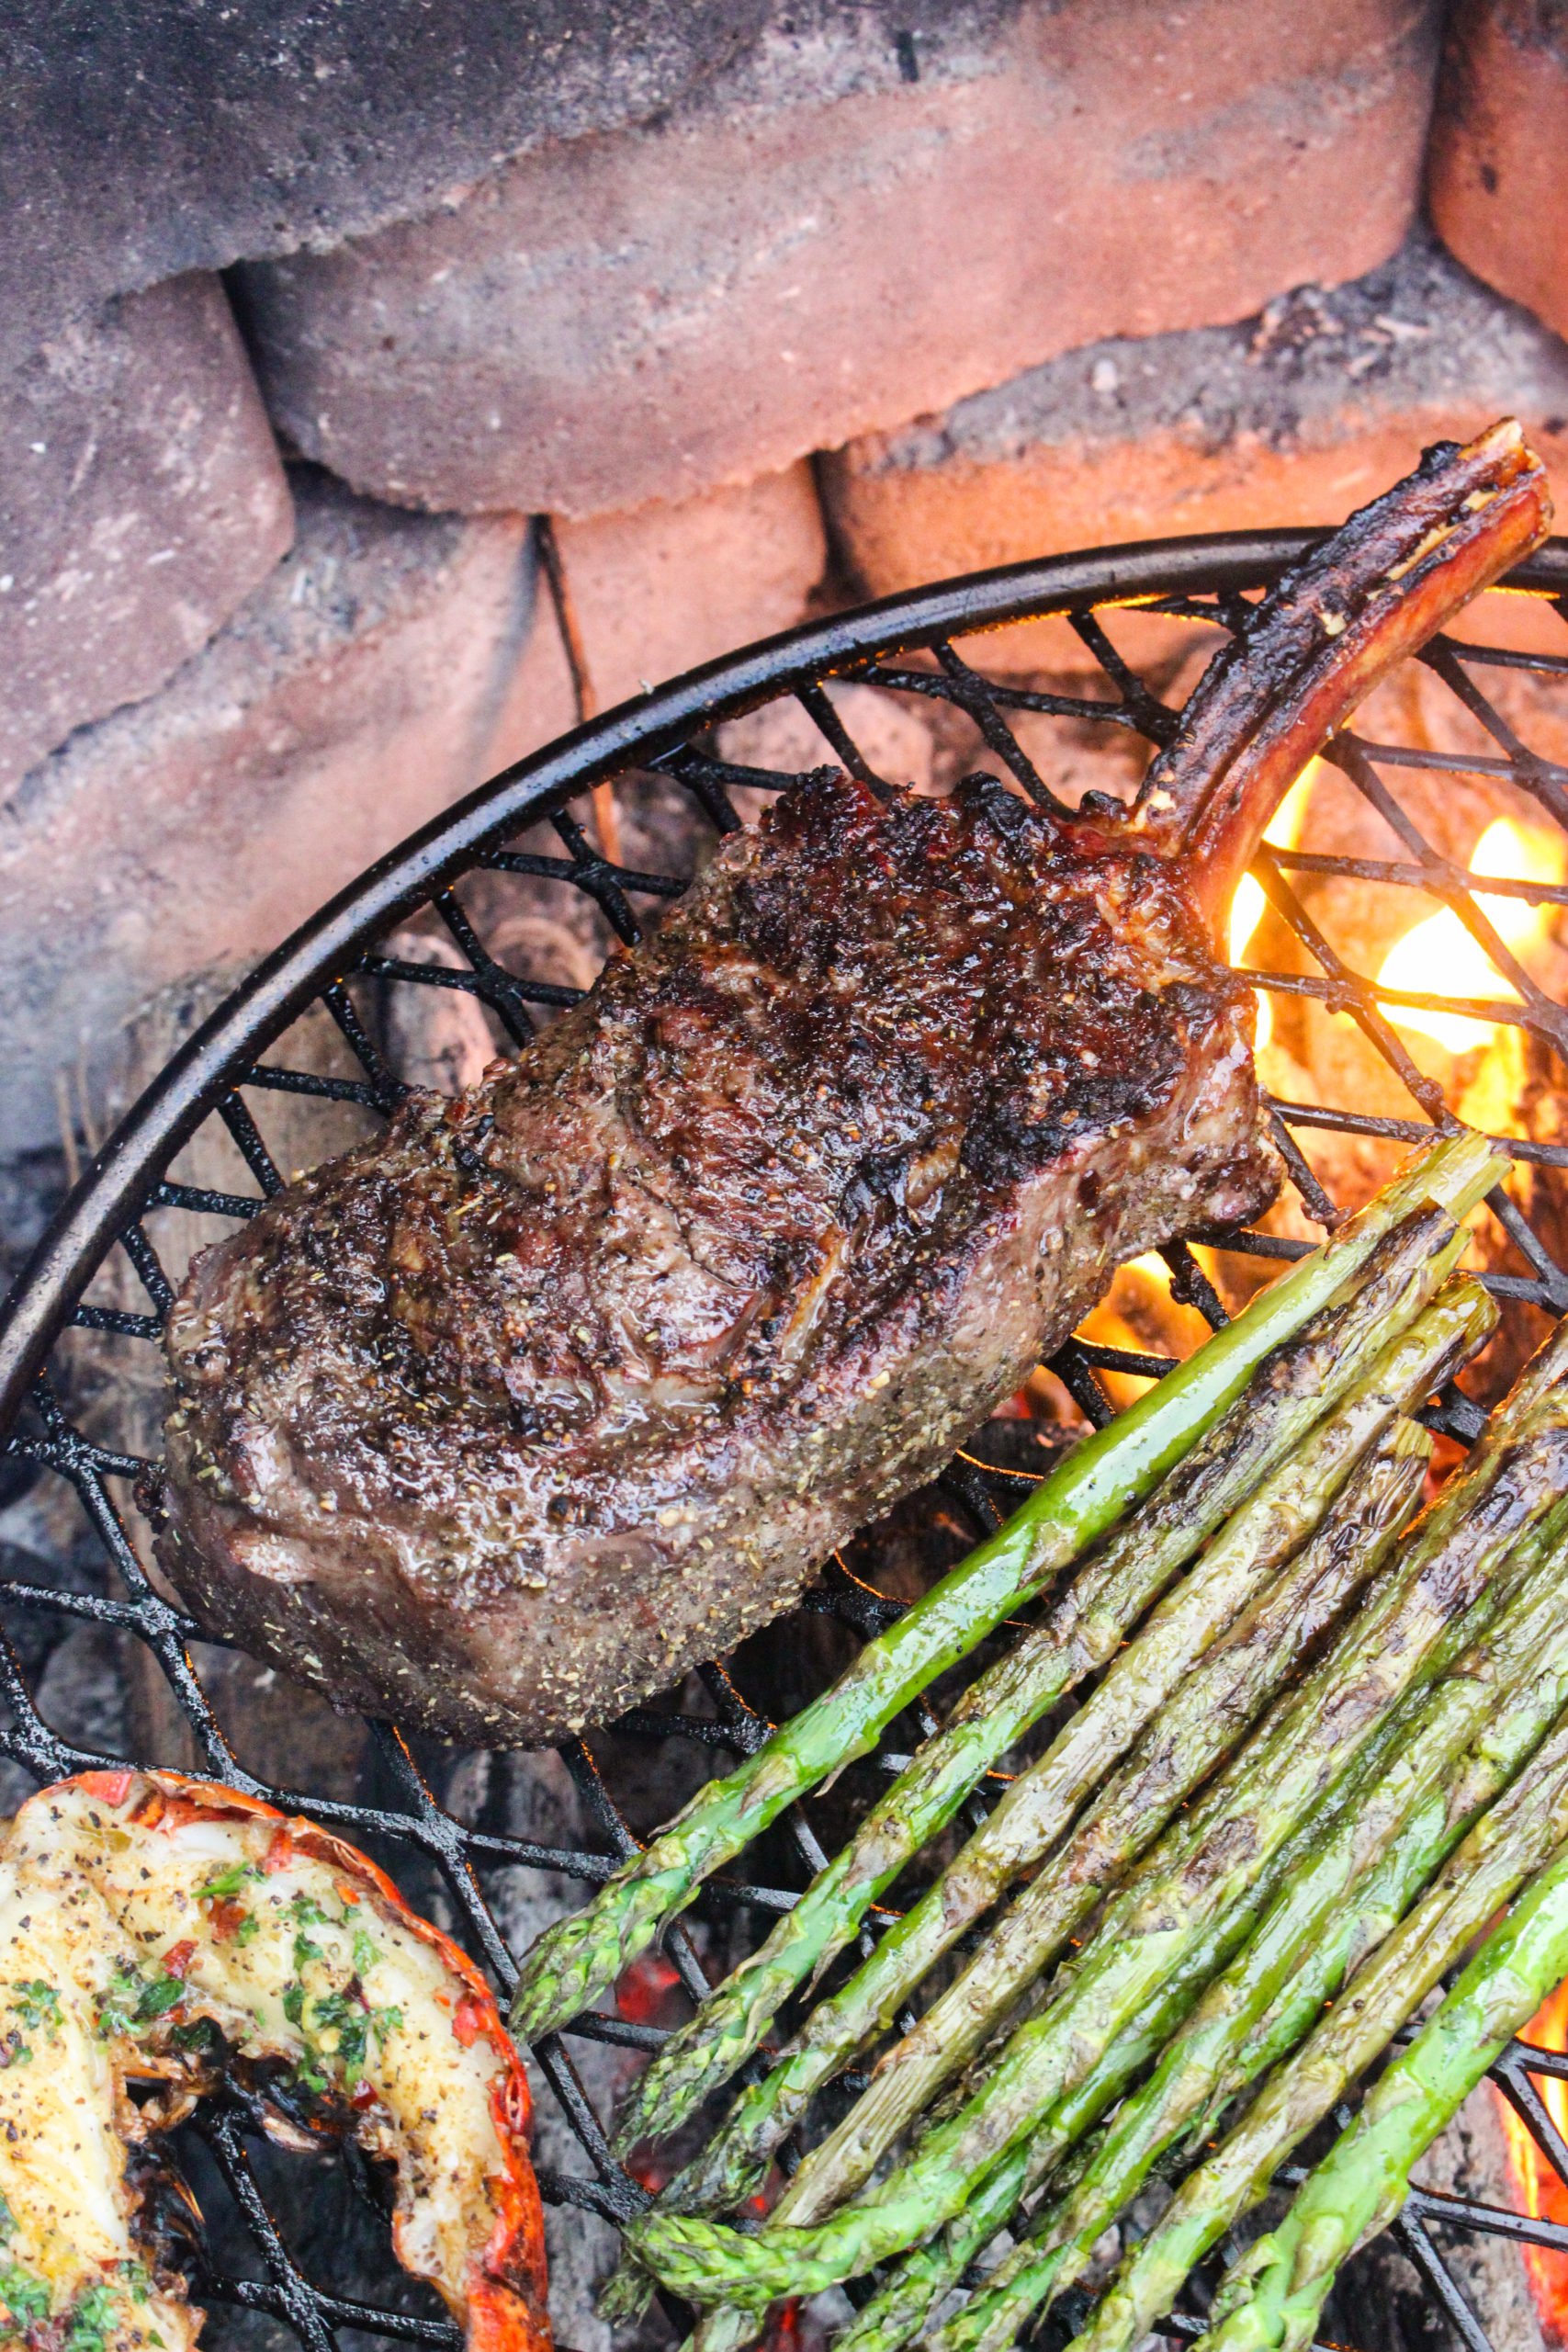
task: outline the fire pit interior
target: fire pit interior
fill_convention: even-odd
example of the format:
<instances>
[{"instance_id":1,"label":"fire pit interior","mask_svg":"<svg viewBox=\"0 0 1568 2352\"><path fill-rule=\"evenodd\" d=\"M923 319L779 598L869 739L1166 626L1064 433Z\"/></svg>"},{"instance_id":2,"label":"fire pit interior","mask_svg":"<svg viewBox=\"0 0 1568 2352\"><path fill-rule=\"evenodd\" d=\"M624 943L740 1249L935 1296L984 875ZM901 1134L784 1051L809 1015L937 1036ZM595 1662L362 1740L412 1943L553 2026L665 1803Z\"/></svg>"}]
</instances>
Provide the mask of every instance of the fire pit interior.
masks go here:
<instances>
[{"instance_id":1,"label":"fire pit interior","mask_svg":"<svg viewBox=\"0 0 1568 2352\"><path fill-rule=\"evenodd\" d=\"M1102 1421L1365 1197L1408 1148L1457 1117L1508 1140L1514 1176L1475 1220L1475 1257L1504 1309L1498 1338L1431 1416L1450 1464L1568 1295L1568 549L1551 548L1466 625L1393 678L1292 793L1232 916L1231 960L1258 975L1259 1063L1292 1182L1258 1231L1205 1234L1122 1270L1083 1329L924 1493L854 1540L795 1615L609 1729L535 1755L456 1751L341 1716L237 1654L205 1644L149 1574L146 1517L160 1406L159 1323L192 1251L253 1212L283 1178L371 1130L409 1082L455 1089L578 996L604 956L678 894L709 845L800 772L828 762L932 793L981 768L1027 795L1127 797L1208 654L1307 535L1280 532L1062 558L925 591L802 629L629 705L505 775L379 867L245 981L220 973L155 1002L118 1046L125 1120L25 1275L0 1342L8 1483L0 1592L7 1795L109 1758L191 1767L325 1820L365 1846L510 1989L519 1951L726 1758L750 1750L1009 1509L1073 1430ZM1568 2324L1564 2018L1553 2009L1547 2048L1514 2047L1460 2152L1440 2143L1395 2233L1352 2264L1331 2308L1334 2335L1372 2352L1387 2343L1550 2344ZM660 2185L616 2165L603 2132L614 2092L711 1979L755 1944L931 1719L919 1708L868 1762L758 1844L622 1982L615 2011L538 2045L539 2146L562 2343L585 2352L606 2341L591 2294L614 2256L614 2229ZM239 2098L209 2107L177 2142L189 2199L161 2190L216 2345L457 2340L428 2295L396 2274L377 2183L355 2160L281 2154ZM644 2342L678 2342L685 2315L671 2305L649 2321ZM808 2335L832 2320L810 2309L784 2324ZM1196 2332L1205 2280L1173 2330Z\"/></svg>"}]
</instances>

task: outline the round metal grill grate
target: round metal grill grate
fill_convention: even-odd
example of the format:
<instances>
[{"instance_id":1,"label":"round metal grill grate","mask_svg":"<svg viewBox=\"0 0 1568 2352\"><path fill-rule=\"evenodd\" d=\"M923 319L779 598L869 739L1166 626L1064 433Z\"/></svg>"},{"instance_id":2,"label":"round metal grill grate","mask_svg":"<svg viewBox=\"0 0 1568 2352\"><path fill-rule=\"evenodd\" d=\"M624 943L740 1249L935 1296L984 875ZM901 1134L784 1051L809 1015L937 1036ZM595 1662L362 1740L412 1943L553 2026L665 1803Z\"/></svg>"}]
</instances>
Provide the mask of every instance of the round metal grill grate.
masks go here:
<instances>
[{"instance_id":1,"label":"round metal grill grate","mask_svg":"<svg viewBox=\"0 0 1568 2352\"><path fill-rule=\"evenodd\" d=\"M170 1060L85 1175L18 1284L0 1335L0 1427L9 1452L72 1489L96 1546L94 1572L57 1565L0 1578L0 1755L42 1781L115 1760L52 1727L38 1700L51 1640L85 1620L107 1631L123 1676L134 1647L154 1661L192 1737L198 1770L332 1824L386 1860L415 1897L439 1907L506 1992L516 1974L495 1890L521 1871L594 1883L632 1844L652 1757L746 1753L770 1728L745 1667L702 1671L706 1703L634 1711L607 1740L580 1739L559 1751L594 1842L548 1845L517 1836L460 1795L465 1759L412 1747L391 1724L376 1724L355 1802L306 1785L265 1786L241 1762L190 1651L198 1629L148 1580L134 1494L151 1465L73 1403L73 1333L85 1329L146 1394L172 1286L148 1220L245 1218L284 1181L265 1139L277 1102L385 1116L403 1085L366 1009L367 990L459 989L488 1009L499 1041L525 1042L537 1017L580 994L486 931L507 880L594 909L602 941L636 942L641 922L689 877L609 862L596 848L592 795L616 781L623 807L677 787L706 829L739 824L736 797L787 783L787 773L721 754L718 726L770 704L789 705L821 738L812 754L883 782L826 682L852 682L970 732L969 765L999 768L1033 797L1051 800L1041 748L1052 727L1071 731L1080 772L1115 741L1167 741L1175 713L1118 649L1119 605L1136 597L1179 626L1226 630L1312 535L1279 532L1179 542L1043 561L921 592L804 629L700 672L593 724L506 773L371 871L263 966ZM1348 1015L1408 1095L1411 1115L1280 1099L1269 1111L1305 1218L1331 1223L1337 1212L1296 1141L1306 1129L1410 1144L1455 1120L1440 1083L1420 1071L1384 1007L1447 1009L1510 1026L1568 1058L1568 1008L1532 978L1407 805L1411 778L1501 779L1568 832L1568 772L1515 732L1487 688L1503 670L1529 671L1568 712L1568 546L1555 545L1515 577L1562 625L1561 652L1526 655L1443 639L1422 657L1432 680L1472 721L1484 751L1341 736L1329 756L1398 844L1395 857L1334 855L1310 843L1262 853L1254 872L1296 948L1259 986ZM299 2248L298 2206L243 2103L210 2109L184 2160L206 2199L227 2198L229 2225L192 2243L193 2290L213 2311L212 2341L255 2341L254 2313L322 2352L343 2333L446 2346L457 2335L417 2290L369 2301ZM1316 921L1304 887L1323 876L1419 894L1419 912L1449 907L1516 993L1482 1002L1389 988L1345 962ZM624 2015L583 2020L536 2050L537 2073L581 2145L581 2169L540 2171L546 2199L621 2221L649 2194L613 2160L582 2075L589 2044L654 2047L660 2029ZM704 1989L703 1935L739 1957L824 1859L822 1813L803 1807L755 1860L755 1878L716 1881L666 1948L686 1995ZM1480 2352L1488 2341L1440 2250L1456 2227L1568 2251L1568 2228L1453 2196L1417 2191L1398 2225L1403 2243L1459 2336ZM1059 616L1099 675L1083 695L1034 690L1003 664L1007 638L969 636ZM1517 1205L1500 1193L1490 1204L1523 1270L1487 1274L1499 1295L1568 1311L1568 1273ZM1568 2059L1515 2045L1495 2077L1565 2183L1568 2154L1542 2102L1539 2077L1568 2077ZM1009 1480L960 1457L924 1501L967 1542L998 1522ZM1105 1370L1158 1375L1168 1357L1073 1340L1053 1366L1084 1414L1106 1419ZM805 1606L835 1624L840 1652L895 1616L898 1604L838 1562ZM172 1179L170 1165L208 1122L220 1122L254 1182L244 1194ZM312 1004L330 1017L354 1074L325 1075L290 1064L288 1030ZM1218 1321L1224 1309L1185 1244L1168 1253L1175 1295ZM1485 879L1489 899L1568 907L1568 886ZM1279 1261L1311 1245L1276 1234L1226 1233L1226 1252ZM354 2221L384 2279L394 2270L364 2181ZM1433 1417L1461 1442L1480 1426L1476 1406L1453 1390ZM1504 1140L1522 1163L1568 1170L1568 1142ZM441 951L422 962L385 943L419 915ZM141 1294L135 1306L101 1302L106 1268L130 1267ZM805 1648L799 1615L767 1637L781 1653Z\"/></svg>"}]
</instances>

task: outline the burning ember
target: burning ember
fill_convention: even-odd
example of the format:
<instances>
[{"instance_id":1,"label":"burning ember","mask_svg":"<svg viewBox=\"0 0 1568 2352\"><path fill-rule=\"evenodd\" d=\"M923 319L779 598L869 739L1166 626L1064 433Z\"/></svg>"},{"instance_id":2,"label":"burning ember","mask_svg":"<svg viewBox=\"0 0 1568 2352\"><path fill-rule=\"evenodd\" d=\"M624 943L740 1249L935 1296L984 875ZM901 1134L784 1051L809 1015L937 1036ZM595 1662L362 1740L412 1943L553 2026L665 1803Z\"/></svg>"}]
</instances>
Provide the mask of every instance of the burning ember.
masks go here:
<instances>
[{"instance_id":1,"label":"burning ember","mask_svg":"<svg viewBox=\"0 0 1568 2352\"><path fill-rule=\"evenodd\" d=\"M1568 2224L1568 2189L1517 2112L1495 2086L1492 2090L1502 2121L1511 2178L1522 2210L1532 2218ZM1547 2247L1527 2245L1522 2249L1531 2290L1545 2332L1554 2343L1568 2345L1568 2255ZM1568 1983L1553 1993L1525 2030L1520 2039L1557 2052L1568 2047ZM1568 2082L1551 2077L1536 2077L1546 2108L1558 2131L1568 2136Z\"/></svg>"},{"instance_id":2,"label":"burning ember","mask_svg":"<svg viewBox=\"0 0 1568 2352\"><path fill-rule=\"evenodd\" d=\"M1078 1327L1079 1337L1109 1348L1185 1359L1207 1338L1209 1327L1201 1313L1173 1297L1171 1272L1159 1253L1151 1251L1118 1268L1110 1291ZM1150 1378L1118 1369L1106 1369L1099 1374L1103 1387L1118 1411L1125 1409L1152 1385Z\"/></svg>"},{"instance_id":3,"label":"burning ember","mask_svg":"<svg viewBox=\"0 0 1568 2352\"><path fill-rule=\"evenodd\" d=\"M1418 923L1397 941L1382 963L1378 984L1408 991L1517 1001L1517 992L1499 973L1485 952L1451 910L1447 909ZM1486 829L1471 857L1472 873L1547 886L1561 886L1568 865L1562 836L1499 818ZM1521 961L1548 936L1551 910L1515 898L1476 893L1476 903L1500 937ZM1495 1026L1457 1013L1387 1004L1382 1008L1402 1030L1424 1033L1456 1056L1494 1039Z\"/></svg>"}]
</instances>

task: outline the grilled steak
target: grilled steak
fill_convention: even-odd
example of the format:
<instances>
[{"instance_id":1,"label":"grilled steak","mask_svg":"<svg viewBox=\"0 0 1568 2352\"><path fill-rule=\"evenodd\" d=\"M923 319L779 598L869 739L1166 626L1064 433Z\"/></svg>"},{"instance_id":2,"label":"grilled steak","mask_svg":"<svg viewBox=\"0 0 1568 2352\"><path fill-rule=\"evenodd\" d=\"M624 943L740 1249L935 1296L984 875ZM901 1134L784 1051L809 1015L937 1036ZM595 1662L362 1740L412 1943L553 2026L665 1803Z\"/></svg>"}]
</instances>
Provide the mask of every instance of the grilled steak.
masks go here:
<instances>
[{"instance_id":1,"label":"grilled steak","mask_svg":"<svg viewBox=\"0 0 1568 2352\"><path fill-rule=\"evenodd\" d=\"M1291 777L1371 680L1545 528L1541 473L1502 427L1466 452L1445 448L1286 582L1206 678L1131 821L1032 809L991 778L972 777L944 804L871 791L828 770L784 795L755 831L730 837L649 944L613 959L590 997L521 1056L454 1101L415 1095L385 1136L289 1186L243 1231L198 1259L172 1318L164 1566L209 1625L351 1702L422 1729L491 1744L544 1739L612 1715L785 1608L840 1540L923 1480L1079 1318L1119 1261L1196 1226L1255 1214L1276 1185L1248 1049L1249 995L1214 958L1208 929Z\"/></svg>"}]
</instances>

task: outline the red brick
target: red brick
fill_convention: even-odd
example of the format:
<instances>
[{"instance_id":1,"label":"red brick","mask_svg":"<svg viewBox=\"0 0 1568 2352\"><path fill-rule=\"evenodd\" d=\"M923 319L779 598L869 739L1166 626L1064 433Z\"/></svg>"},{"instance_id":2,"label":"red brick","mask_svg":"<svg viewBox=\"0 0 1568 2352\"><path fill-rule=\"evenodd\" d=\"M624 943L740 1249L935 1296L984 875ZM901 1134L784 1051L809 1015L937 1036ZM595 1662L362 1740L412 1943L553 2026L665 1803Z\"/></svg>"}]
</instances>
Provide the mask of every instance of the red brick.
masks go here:
<instances>
[{"instance_id":1,"label":"red brick","mask_svg":"<svg viewBox=\"0 0 1568 2352\"><path fill-rule=\"evenodd\" d=\"M1551 0L1459 0L1450 16L1429 164L1429 197L1433 220L1453 252L1480 277L1532 310L1561 334L1568 334L1568 14Z\"/></svg>"},{"instance_id":2,"label":"red brick","mask_svg":"<svg viewBox=\"0 0 1568 2352\"><path fill-rule=\"evenodd\" d=\"M75 1062L80 1039L109 1039L127 1010L153 988L220 956L239 961L264 952L374 857L492 771L575 723L570 679L524 516L430 517L368 503L309 469L300 473L299 545L211 643L154 695L84 730L27 776L0 832L0 1047L7 1065L7 1143L42 1141L53 1125L53 1071ZM824 563L824 534L810 469L803 465L744 489L560 528L559 542L600 705L800 618ZM645 864L654 853L628 806L626 847ZM598 956L560 977L590 978Z\"/></svg>"},{"instance_id":3,"label":"red brick","mask_svg":"<svg viewBox=\"0 0 1568 2352\"><path fill-rule=\"evenodd\" d=\"M804 464L741 489L555 527L595 709L602 711L699 663L800 621L826 560L824 530L810 468ZM497 722L495 764L520 759L575 726L579 716L571 670L542 577L533 629ZM570 985L588 985L608 944L585 900L575 905L564 925L558 894L546 906L508 915L511 942L544 975ZM645 807L646 792L615 789L614 847L626 864L659 870L689 871L693 851L671 832L668 809L656 816Z\"/></svg>"},{"instance_id":4,"label":"red brick","mask_svg":"<svg viewBox=\"0 0 1568 2352\"><path fill-rule=\"evenodd\" d=\"M156 986L220 959L243 961L266 951L372 859L499 765L495 731L532 618L534 560L525 518L428 518L367 505L321 476L299 481L297 545L215 639L153 695L78 732L26 776L0 821L0 1059L6 1069L6 1147L15 1150L55 1139L54 1074L109 1051L119 1021Z\"/></svg>"},{"instance_id":5,"label":"red brick","mask_svg":"<svg viewBox=\"0 0 1568 2352\"><path fill-rule=\"evenodd\" d=\"M811 468L802 463L780 474L677 504L660 503L581 523L558 522L558 543L578 622L596 708L602 710L700 663L799 622L825 566L825 535ZM548 614L543 614L509 699L501 731L507 759L519 757L576 723L570 671Z\"/></svg>"},{"instance_id":6,"label":"red brick","mask_svg":"<svg viewBox=\"0 0 1568 2352\"><path fill-rule=\"evenodd\" d=\"M419 214L509 157L540 142L647 119L720 75L813 88L876 72L897 80L897 38L877 11L842 11L836 1L713 0L227 0L212 10L129 0L126 5L7 8L0 149L0 366L107 299L193 268L222 269L240 257L329 245ZM898 16L929 57L1014 6L1014 0L902 0ZM837 18L830 40L798 39L801 16Z\"/></svg>"},{"instance_id":7,"label":"red brick","mask_svg":"<svg viewBox=\"0 0 1568 2352\"><path fill-rule=\"evenodd\" d=\"M1390 266L1336 293L1298 292L1244 325L1105 343L1065 356L934 418L854 443L822 464L823 494L841 548L867 592L878 595L939 577L1069 549L1194 532L1332 523L1408 469L1426 443L1467 435L1506 410L1522 415L1568 496L1568 351L1523 314L1477 284L1425 235L1417 233ZM1081 668L1087 657L1064 623L987 639L987 657L1021 666ZM1118 626L1125 648L1143 660L1191 641L1184 625L1129 614ZM1516 599L1494 600L1528 628L1534 615Z\"/></svg>"},{"instance_id":8,"label":"red brick","mask_svg":"<svg viewBox=\"0 0 1568 2352\"><path fill-rule=\"evenodd\" d=\"M0 791L79 726L152 691L223 624L287 550L293 527L288 484L223 290L215 277L187 276L112 305L90 324L63 330L0 381Z\"/></svg>"},{"instance_id":9,"label":"red brick","mask_svg":"<svg viewBox=\"0 0 1568 2352\"><path fill-rule=\"evenodd\" d=\"M1355 277L1393 250L1414 214L1436 56L1436 0L1194 0L1178 12L1107 0L1025 0L936 78L856 87L827 103L803 103L793 82L744 106L728 91L692 96L643 127L539 148L456 198L448 209L331 254L301 253L243 273L272 411L299 447L373 494L434 506L545 508L582 517L780 469L803 453L951 401L1096 336L1148 334L1247 314L1280 284Z\"/></svg>"},{"instance_id":10,"label":"red brick","mask_svg":"<svg viewBox=\"0 0 1568 2352\"><path fill-rule=\"evenodd\" d=\"M595 687L602 707L798 621L826 566L825 531L811 467L804 461L781 473L679 503L653 503L628 513L558 525L560 549L580 619Z\"/></svg>"}]
</instances>

